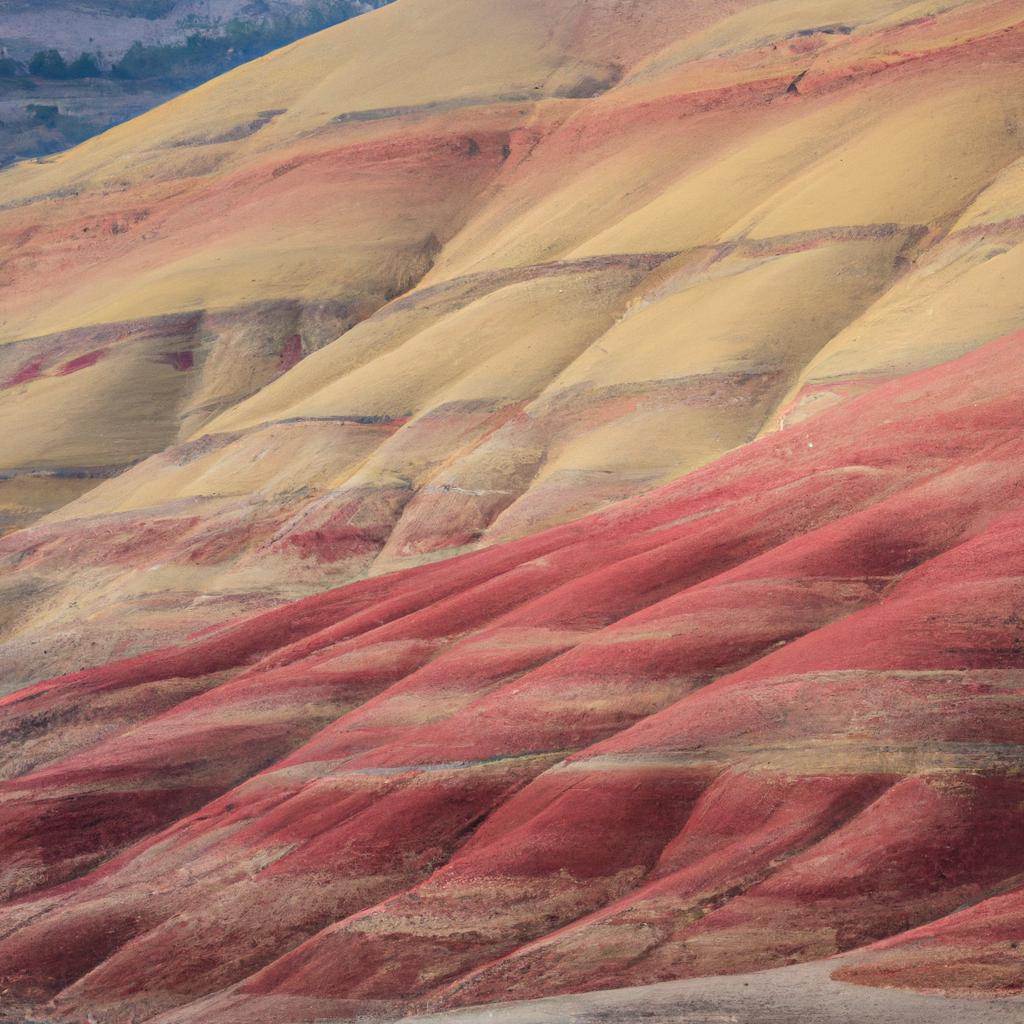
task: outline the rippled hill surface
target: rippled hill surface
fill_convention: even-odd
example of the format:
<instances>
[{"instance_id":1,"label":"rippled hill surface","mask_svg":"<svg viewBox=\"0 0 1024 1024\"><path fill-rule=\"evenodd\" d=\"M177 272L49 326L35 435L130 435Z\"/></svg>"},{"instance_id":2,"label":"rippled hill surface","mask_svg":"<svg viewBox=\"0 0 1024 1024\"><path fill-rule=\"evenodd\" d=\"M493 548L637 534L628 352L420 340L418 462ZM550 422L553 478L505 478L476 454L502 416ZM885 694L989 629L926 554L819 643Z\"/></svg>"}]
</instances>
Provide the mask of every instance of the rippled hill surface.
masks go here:
<instances>
[{"instance_id":1,"label":"rippled hill surface","mask_svg":"<svg viewBox=\"0 0 1024 1024\"><path fill-rule=\"evenodd\" d=\"M1015 0L910 4L903 0L544 0L404 0L274 52L43 164L17 164L0 174L0 383L0 775L0 979L13 1012L64 1021L255 1024L378 1020L683 979L706 979L731 1014L756 1013L722 977L811 963L827 1021L1006 1020L1024 986L1024 291L1024 12ZM773 972L764 992L804 1024L804 989ZM554 1002L560 1020L637 1003Z\"/></svg>"}]
</instances>

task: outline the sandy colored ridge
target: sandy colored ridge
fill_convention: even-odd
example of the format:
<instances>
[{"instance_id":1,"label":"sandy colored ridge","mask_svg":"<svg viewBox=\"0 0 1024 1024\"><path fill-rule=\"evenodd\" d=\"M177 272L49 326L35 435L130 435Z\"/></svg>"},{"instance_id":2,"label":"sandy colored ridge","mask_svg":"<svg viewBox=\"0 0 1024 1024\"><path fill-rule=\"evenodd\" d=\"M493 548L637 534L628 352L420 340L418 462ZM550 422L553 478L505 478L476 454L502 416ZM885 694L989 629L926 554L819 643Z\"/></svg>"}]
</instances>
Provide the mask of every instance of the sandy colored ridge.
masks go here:
<instances>
[{"instance_id":1,"label":"sandy colored ridge","mask_svg":"<svg viewBox=\"0 0 1024 1024\"><path fill-rule=\"evenodd\" d=\"M931 11L906 2L560 3L405 0L256 61L45 164L21 164L0 175L0 235L5 243L0 352L0 502L8 529L38 524L3 540L1 667L6 688L174 640L213 623L344 582L530 533L659 485L783 423L814 413L880 380L954 357L1020 324L1021 16L1016 2L946 3Z\"/></svg>"}]
</instances>

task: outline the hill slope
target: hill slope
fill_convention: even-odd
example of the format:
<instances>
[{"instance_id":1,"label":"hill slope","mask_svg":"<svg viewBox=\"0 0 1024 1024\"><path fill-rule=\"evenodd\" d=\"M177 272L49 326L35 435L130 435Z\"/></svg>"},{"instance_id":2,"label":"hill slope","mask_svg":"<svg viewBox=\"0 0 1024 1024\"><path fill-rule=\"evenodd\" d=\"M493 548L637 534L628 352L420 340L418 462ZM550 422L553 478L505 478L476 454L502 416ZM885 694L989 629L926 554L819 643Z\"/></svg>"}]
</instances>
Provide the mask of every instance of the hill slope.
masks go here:
<instances>
[{"instance_id":1,"label":"hill slope","mask_svg":"<svg viewBox=\"0 0 1024 1024\"><path fill-rule=\"evenodd\" d=\"M757 435L880 380L950 358L1012 329L1019 323L1021 92L1019 12L1013 3L960 4L921 22L899 2L837 6L822 29L820 4L744 4L732 11L699 4L430 4L407 0L257 61L43 166L7 170L0 230L7 241L0 498L11 528L58 508L35 529L7 538L4 602L11 640L1 654L8 686L169 641L208 623L347 580L531 532L658 485Z\"/></svg>"},{"instance_id":2,"label":"hill slope","mask_svg":"<svg viewBox=\"0 0 1024 1024\"><path fill-rule=\"evenodd\" d=\"M39 685L4 701L3 888L8 897L0 952L6 986L28 998L56 998L57 1013L137 1020L179 1006L160 1021L295 1021L481 1002L776 966L861 947L1020 885L1023 840L1020 683L1021 371L1020 333L954 362L878 388L807 423L779 432L648 496L517 542L309 598L187 645ZM909 973L900 984L1004 993L1019 991L1019 916L989 934L1007 969L973 943Z\"/></svg>"},{"instance_id":3,"label":"hill slope","mask_svg":"<svg viewBox=\"0 0 1024 1024\"><path fill-rule=\"evenodd\" d=\"M1021 444L1024 23L1018 3L974 1L929 7L892 0L683 3L404 1L267 56L42 166L3 172L0 232L8 242L0 355L4 628L0 826L0 976L14 998L62 1018L228 1022L342 1020L781 966L860 949L836 976L859 982L1012 996L1020 990L1021 785Z\"/></svg>"}]
</instances>

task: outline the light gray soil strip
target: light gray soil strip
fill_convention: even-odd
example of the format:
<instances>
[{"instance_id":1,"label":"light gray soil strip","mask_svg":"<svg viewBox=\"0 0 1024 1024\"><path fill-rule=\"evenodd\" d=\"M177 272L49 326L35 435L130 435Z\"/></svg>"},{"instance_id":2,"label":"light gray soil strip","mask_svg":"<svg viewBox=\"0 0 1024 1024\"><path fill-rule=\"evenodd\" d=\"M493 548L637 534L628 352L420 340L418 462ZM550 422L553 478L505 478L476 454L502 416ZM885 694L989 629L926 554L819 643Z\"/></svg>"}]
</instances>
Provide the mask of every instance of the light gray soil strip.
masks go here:
<instances>
[{"instance_id":1,"label":"light gray soil strip","mask_svg":"<svg viewBox=\"0 0 1024 1024\"><path fill-rule=\"evenodd\" d=\"M750 974L708 978L465 1009L442 1014L403 1019L403 1024L1024 1024L1024 998L972 1000L858 986L833 981L829 975L838 965L834 959Z\"/></svg>"}]
</instances>

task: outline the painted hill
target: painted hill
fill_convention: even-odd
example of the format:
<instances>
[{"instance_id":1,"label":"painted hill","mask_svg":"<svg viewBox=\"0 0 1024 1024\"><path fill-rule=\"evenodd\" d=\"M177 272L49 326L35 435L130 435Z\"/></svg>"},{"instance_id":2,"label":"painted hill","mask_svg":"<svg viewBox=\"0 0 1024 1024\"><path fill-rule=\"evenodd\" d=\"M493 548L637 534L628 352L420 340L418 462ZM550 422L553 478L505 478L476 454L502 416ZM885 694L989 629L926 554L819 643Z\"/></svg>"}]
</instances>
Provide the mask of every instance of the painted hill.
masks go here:
<instances>
[{"instance_id":1,"label":"painted hill","mask_svg":"<svg viewBox=\"0 0 1024 1024\"><path fill-rule=\"evenodd\" d=\"M55 998L59 1016L172 1021L303 1021L439 1007L771 967L855 949L996 896L990 918L979 906L971 942L956 942L961 916L931 930L952 938L958 961L885 960L886 983L1016 993L1020 919L1004 908L1022 873L1020 652L1022 335L1014 335L953 362L877 388L807 423L770 436L643 498L516 542L306 599L183 646L35 686L4 701L4 802L4 985L30 999ZM870 959L853 976L876 979Z\"/></svg>"},{"instance_id":2,"label":"painted hill","mask_svg":"<svg viewBox=\"0 0 1024 1024\"><path fill-rule=\"evenodd\" d=\"M6 259L0 376L8 383L0 412L0 500L8 527L39 525L4 541L3 605L9 626L0 657L8 687L176 640L197 628L348 580L533 532L666 482L759 434L881 380L953 357L1014 328L1019 321L1020 39L1016 4L970 3L918 22L899 3L851 4L822 25L820 4L748 4L730 14L701 4L434 4L403 1L250 64L44 166L12 167L1 178Z\"/></svg>"},{"instance_id":3,"label":"painted hill","mask_svg":"<svg viewBox=\"0 0 1024 1024\"><path fill-rule=\"evenodd\" d=\"M858 949L835 977L861 983L1012 997L1023 986L1021 727L1022 308L1024 15L1016 2L960 2L934 10L896 0L721 3L404 1L274 53L43 165L0 174L6 252L0 415L4 661L0 978L14 1004L67 1019L260 1022L354 1019L777 967Z\"/></svg>"}]
</instances>

